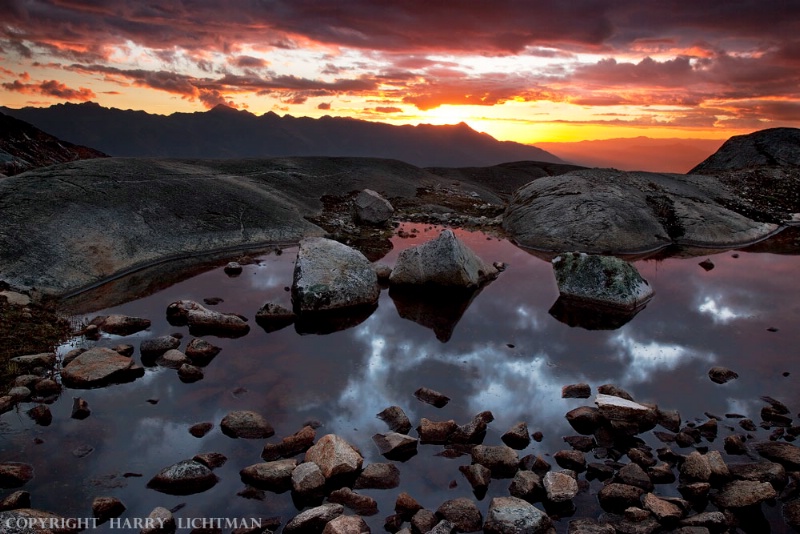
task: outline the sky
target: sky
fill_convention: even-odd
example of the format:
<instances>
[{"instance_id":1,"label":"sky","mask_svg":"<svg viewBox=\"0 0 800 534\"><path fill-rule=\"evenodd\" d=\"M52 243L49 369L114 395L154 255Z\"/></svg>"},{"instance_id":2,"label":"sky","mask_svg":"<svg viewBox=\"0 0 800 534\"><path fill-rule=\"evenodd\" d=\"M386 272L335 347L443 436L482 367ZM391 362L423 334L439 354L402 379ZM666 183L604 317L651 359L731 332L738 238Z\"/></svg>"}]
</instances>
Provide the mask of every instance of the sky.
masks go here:
<instances>
[{"instance_id":1,"label":"sky","mask_svg":"<svg viewBox=\"0 0 800 534\"><path fill-rule=\"evenodd\" d=\"M469 0L239 0L221 1L199 0L0 0L0 103L12 108L92 101L104 106L163 114L202 111L221 103L259 115L267 112L314 117L329 115L400 124L467 124L498 139L528 143L635 137L720 139L765 128L800 125L800 3L796 0Z\"/></svg>"}]
</instances>

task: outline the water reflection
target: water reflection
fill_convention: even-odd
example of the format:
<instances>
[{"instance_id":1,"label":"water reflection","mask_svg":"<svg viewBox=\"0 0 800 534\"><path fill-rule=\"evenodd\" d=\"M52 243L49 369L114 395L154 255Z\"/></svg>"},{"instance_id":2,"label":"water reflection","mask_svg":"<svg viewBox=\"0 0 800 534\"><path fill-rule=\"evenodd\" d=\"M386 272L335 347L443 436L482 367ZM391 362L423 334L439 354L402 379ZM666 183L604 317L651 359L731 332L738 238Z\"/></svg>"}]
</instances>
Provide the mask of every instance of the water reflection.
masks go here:
<instances>
[{"instance_id":1,"label":"water reflection","mask_svg":"<svg viewBox=\"0 0 800 534\"><path fill-rule=\"evenodd\" d=\"M370 436L387 428L375 415L391 404L402 406L415 426L421 417L465 423L480 411L491 410L495 417L484 443L500 444L500 435L518 421L527 421L531 431L542 430L545 439L520 453L549 454L566 447L561 437L575 434L563 417L568 410L592 400L561 399L561 387L570 383L615 384L629 391L637 400L679 410L684 420L704 417L703 413L739 413L758 420L761 394L776 397L796 412L800 404L800 365L793 356L800 337L800 289L795 281L799 257L723 252L712 257L716 267L707 273L693 260L637 261L637 268L659 294L648 306L615 330L573 328L547 313L559 296L551 265L509 244L478 233L457 232L486 261L503 261L510 266L499 278L452 312L403 312L404 305L384 291L376 309L355 326L325 335L298 335L292 327L270 332L255 327L241 339L208 338L223 350L205 369L205 379L192 384L181 383L173 369L150 368L134 383L78 392L68 389L52 407L53 424L41 428L22 413L7 413L1 418L0 461L32 462L37 475L24 489L31 492L34 506L66 515L87 516L94 496L117 496L126 504L128 517L145 517L156 505L171 508L185 502L179 517L290 517L296 510L288 494L263 493L263 500L236 497L244 487L238 470L259 461L264 440L233 440L219 432L219 421L231 410L251 409L262 413L277 431L271 443L297 431L309 418L321 421L318 436L336 432L360 447L368 462L384 461ZM182 299L225 298L215 309L243 314L251 319L267 300L290 307L289 292L296 249L288 249L281 255L267 255L236 278L228 278L219 267L135 301L95 312L143 316L154 320L149 331L123 338L106 335L96 344L109 347L125 341L137 346L145 338L181 332L183 350L191 338L186 327L169 326L164 316L167 304ZM401 486L395 490L364 490L379 502L380 514L367 519L373 531L381 531L384 517L392 513L397 493L406 491L433 510L448 498L475 497L457 468L470 460L436 457L443 447L426 445L410 461L400 464ZM216 472L221 482L204 493L183 497L166 496L145 488L146 481L163 467L211 450L225 454L230 460ZM437 236L439 228L419 226L416 239L394 239L394 247L383 260L392 265L400 249ZM438 409L414 399L413 392L424 385L453 398L446 407ZM724 385L712 384L706 373L710 365L723 365L738 372L741 378ZM82 422L69 418L73 394L87 399L93 414ZM507 482L496 481L478 506L484 514L490 498L507 493ZM213 422L215 428L203 438L192 438L187 428L201 421ZM594 513L589 496L577 499L576 516ZM72 454L81 444L93 447L91 454L81 459Z\"/></svg>"}]
</instances>

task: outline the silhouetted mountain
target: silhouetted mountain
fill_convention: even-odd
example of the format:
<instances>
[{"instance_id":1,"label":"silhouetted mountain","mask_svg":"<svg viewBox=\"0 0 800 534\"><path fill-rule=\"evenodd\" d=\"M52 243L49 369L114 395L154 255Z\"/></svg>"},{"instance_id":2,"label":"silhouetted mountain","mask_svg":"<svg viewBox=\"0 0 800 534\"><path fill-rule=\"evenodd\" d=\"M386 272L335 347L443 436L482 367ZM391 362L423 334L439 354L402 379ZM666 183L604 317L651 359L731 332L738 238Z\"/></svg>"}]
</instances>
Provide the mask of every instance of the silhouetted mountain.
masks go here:
<instances>
[{"instance_id":1,"label":"silhouetted mountain","mask_svg":"<svg viewBox=\"0 0 800 534\"><path fill-rule=\"evenodd\" d=\"M478 133L465 124L442 126L426 125L398 126L346 118L323 117L318 119L304 117L280 116L271 112L259 116L220 105L206 112L177 113L167 116L149 114L145 112L104 108L95 103L73 104L57 104L48 108L0 109L5 113L26 121L71 142L89 145L115 156L187 158L231 158L297 156L342 156L398 159L419 166L489 166L511 161L525 160L564 163L561 159L539 148L514 142L501 142L484 133Z\"/></svg>"},{"instance_id":2,"label":"silhouetted mountain","mask_svg":"<svg viewBox=\"0 0 800 534\"><path fill-rule=\"evenodd\" d=\"M28 123L10 116L0 113L0 173L8 176L21 173L32 169L75 160L103 157L108 155L88 147L75 145L61 140L40 130Z\"/></svg>"},{"instance_id":3,"label":"silhouetted mountain","mask_svg":"<svg viewBox=\"0 0 800 534\"><path fill-rule=\"evenodd\" d=\"M800 167L800 129L794 128L772 128L754 132L750 134L731 137L712 155L692 169L691 173L709 174L721 171L730 171L755 167L767 166L778 167Z\"/></svg>"},{"instance_id":4,"label":"silhouetted mountain","mask_svg":"<svg viewBox=\"0 0 800 534\"><path fill-rule=\"evenodd\" d=\"M612 168L631 171L638 170L657 172L686 173L690 169L720 147L724 140L680 138L659 139L642 136L634 138L623 138L574 142L550 142L538 143L537 146L575 164L589 167Z\"/></svg>"}]
</instances>

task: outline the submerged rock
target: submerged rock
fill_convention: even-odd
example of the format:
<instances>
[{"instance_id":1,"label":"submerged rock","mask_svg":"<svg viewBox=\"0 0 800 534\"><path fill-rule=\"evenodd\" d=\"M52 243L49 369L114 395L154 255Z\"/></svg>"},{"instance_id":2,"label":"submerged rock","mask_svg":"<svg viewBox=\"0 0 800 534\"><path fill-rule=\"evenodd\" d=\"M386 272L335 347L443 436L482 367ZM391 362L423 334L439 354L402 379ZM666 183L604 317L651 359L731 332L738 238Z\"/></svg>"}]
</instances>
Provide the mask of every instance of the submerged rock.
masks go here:
<instances>
[{"instance_id":1,"label":"submerged rock","mask_svg":"<svg viewBox=\"0 0 800 534\"><path fill-rule=\"evenodd\" d=\"M418 285L429 284L445 287L476 288L497 276L498 272L494 266L486 263L456 237L452 230L443 230L437 239L402 251L399 255L390 277L390 284L395 285Z\"/></svg>"},{"instance_id":2,"label":"submerged rock","mask_svg":"<svg viewBox=\"0 0 800 534\"><path fill-rule=\"evenodd\" d=\"M381 292L376 274L367 258L358 251L339 242L323 238L310 238L300 241L294 272L292 291L292 301L296 311L300 313L327 311L363 306L374 306Z\"/></svg>"},{"instance_id":3,"label":"submerged rock","mask_svg":"<svg viewBox=\"0 0 800 534\"><path fill-rule=\"evenodd\" d=\"M181 300L171 303L167 308L167 318L170 323L177 326L188 325L193 335L215 335L225 337L239 337L248 333L250 328L246 321L237 315L209 310L197 302L189 300Z\"/></svg>"},{"instance_id":4,"label":"submerged rock","mask_svg":"<svg viewBox=\"0 0 800 534\"><path fill-rule=\"evenodd\" d=\"M577 253L563 253L552 260L553 267L560 294L564 297L601 306L631 310L643 307L653 297L653 291L648 282L640 276L636 268L621 259L611 256L592 255Z\"/></svg>"}]
</instances>

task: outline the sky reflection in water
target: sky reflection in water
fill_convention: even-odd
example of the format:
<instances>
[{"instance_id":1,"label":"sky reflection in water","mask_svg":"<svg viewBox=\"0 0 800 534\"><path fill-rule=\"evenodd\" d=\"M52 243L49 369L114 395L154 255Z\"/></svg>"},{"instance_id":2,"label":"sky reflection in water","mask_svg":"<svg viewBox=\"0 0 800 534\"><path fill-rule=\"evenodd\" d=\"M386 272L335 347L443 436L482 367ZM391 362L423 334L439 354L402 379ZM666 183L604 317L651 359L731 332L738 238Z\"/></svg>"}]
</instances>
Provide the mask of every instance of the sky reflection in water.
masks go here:
<instances>
[{"instance_id":1,"label":"sky reflection in water","mask_svg":"<svg viewBox=\"0 0 800 534\"><path fill-rule=\"evenodd\" d=\"M711 256L716 268L707 272L697 265L702 258L637 262L638 269L657 291L653 300L631 320L616 330L588 330L561 323L548 312L559 296L550 264L505 242L461 230L458 234L487 261L505 261L510 267L473 299L445 344L429 328L400 317L386 290L375 313L357 327L327 335L298 335L292 327L267 334L251 320L266 300L288 305L295 248L264 257L259 265L247 266L241 276L229 279L219 267L155 294L102 312L146 316L154 321L150 331L123 338L108 336L98 344L137 343L146 338L178 331L185 333L182 349L191 338L185 328L171 327L165 320L166 305L180 298L224 297L225 302L214 308L250 316L252 331L241 339L208 338L224 349L206 369L205 380L192 384L181 383L173 370L152 368L137 382L88 391L67 390L51 408L55 419L50 427L38 427L23 413L7 413L0 422L0 460L32 462L37 477L23 488L31 492L34 507L79 517L91 516L91 500L98 495L117 495L128 508L125 517L144 517L156 506L187 505L176 514L185 517L291 517L295 512L289 496L266 493L263 501L235 496L244 486L237 472L258 461L265 440L234 440L222 435L217 426L224 415L235 408L259 410L277 430L273 442L298 430L308 418L323 422L317 434L338 433L362 449L367 462L383 461L370 437L387 429L374 415L392 403L403 407L415 426L421 417L465 423L479 411L490 410L496 415L484 443L500 444L500 435L518 421L526 421L531 431L542 431L546 439L519 453L549 454L567 447L561 437L574 434L563 414L593 400L561 399L561 387L571 383L615 384L629 391L637 400L679 410L684 420L705 420L704 411L720 415L737 411L758 421L759 395L771 395L797 410L799 368L795 360L800 294L795 278L799 257L725 252ZM420 454L401 465L401 487L393 490L363 490L378 500L380 513L367 521L379 532L400 491L406 491L433 510L447 499L473 494L457 468L470 460L437 458L442 446L420 446ZM216 472L222 481L212 489L197 495L174 498L144 488L148 479L164 466L210 450L224 453L230 460ZM383 261L393 265L399 250L436 236L440 229L417 224L418 238L394 240L395 248ZM415 400L412 393L423 385L452 397L452 402L440 410ZM710 382L706 371L715 364L737 370L741 378L722 386ZM93 415L81 422L69 418L73 395L87 398ZM202 421L212 421L216 428L202 440L190 436L188 426ZM484 514L491 496L507 493L508 481L493 481L488 495L478 504ZM577 515L597 515L590 496L577 499ZM93 446L93 452L82 459L72 453L79 445ZM123 473L137 473L143 476L123 478Z\"/></svg>"}]
</instances>

